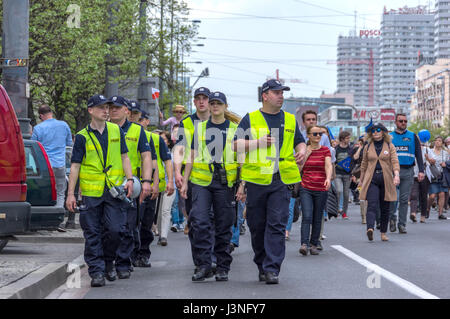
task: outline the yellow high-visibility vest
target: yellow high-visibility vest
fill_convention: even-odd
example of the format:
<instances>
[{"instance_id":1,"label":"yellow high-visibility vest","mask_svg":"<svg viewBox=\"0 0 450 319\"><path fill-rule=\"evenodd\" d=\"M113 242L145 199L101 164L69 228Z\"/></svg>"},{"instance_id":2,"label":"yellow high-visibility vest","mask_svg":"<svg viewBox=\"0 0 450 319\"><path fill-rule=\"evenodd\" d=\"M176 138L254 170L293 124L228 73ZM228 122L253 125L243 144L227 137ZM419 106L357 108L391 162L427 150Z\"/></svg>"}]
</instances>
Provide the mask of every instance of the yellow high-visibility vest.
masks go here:
<instances>
[{"instance_id":1,"label":"yellow high-visibility vest","mask_svg":"<svg viewBox=\"0 0 450 319\"><path fill-rule=\"evenodd\" d=\"M141 158L140 153L138 149L139 139L140 138L141 126L135 123L131 123L130 127L125 135L125 139L128 150L128 157L129 157L132 169L132 174L136 177L138 174L138 170L141 166Z\"/></svg>"},{"instance_id":2,"label":"yellow high-visibility vest","mask_svg":"<svg viewBox=\"0 0 450 319\"><path fill-rule=\"evenodd\" d=\"M208 186L211 184L213 177L213 171L211 167L212 159L206 144L206 134L207 120L198 126L198 154L194 160L193 167L190 177L190 181L195 184L202 186ZM228 185L231 189L235 183L237 178L237 169L238 165L237 163L236 154L232 149L232 144L237 127L237 125L230 121L227 131L226 143L223 152L223 164L226 171Z\"/></svg>"},{"instance_id":3,"label":"yellow high-visibility vest","mask_svg":"<svg viewBox=\"0 0 450 319\"><path fill-rule=\"evenodd\" d=\"M245 161L242 168L242 180L252 183L262 185L271 185L277 158L277 153L274 143L269 148L258 148L247 153ZM296 125L296 120L294 115L284 112L285 117L284 124L284 131L279 133L283 135L283 144L281 148L278 163L281 180L286 185L297 183L301 181L300 173L294 157L294 141ZM251 132L253 139L258 139L266 135L270 134L269 128L262 113L258 110L249 114Z\"/></svg>"},{"instance_id":4,"label":"yellow high-visibility vest","mask_svg":"<svg viewBox=\"0 0 450 319\"><path fill-rule=\"evenodd\" d=\"M103 195L105 183L107 183L108 187L118 186L122 184L124 177L124 172L122 164L121 151L121 140L120 129L118 125L112 123L106 122L106 127L108 135L108 151L107 153L105 167L112 167L104 174L102 163L104 159L103 155L103 151L99 141L93 132L88 132L87 127L77 133L85 137L86 143L85 145L86 151L80 167L80 173L79 177L80 183L80 188L83 196L96 197L100 197Z\"/></svg>"}]
</instances>

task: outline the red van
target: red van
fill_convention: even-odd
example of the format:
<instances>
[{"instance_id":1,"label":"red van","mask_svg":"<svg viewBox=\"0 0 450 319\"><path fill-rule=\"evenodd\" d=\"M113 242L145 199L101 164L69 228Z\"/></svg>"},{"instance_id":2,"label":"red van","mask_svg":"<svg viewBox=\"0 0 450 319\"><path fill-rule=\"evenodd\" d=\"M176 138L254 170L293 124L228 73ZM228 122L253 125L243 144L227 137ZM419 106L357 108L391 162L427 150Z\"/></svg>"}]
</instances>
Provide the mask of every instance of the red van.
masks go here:
<instances>
[{"instance_id":1,"label":"red van","mask_svg":"<svg viewBox=\"0 0 450 319\"><path fill-rule=\"evenodd\" d=\"M23 140L19 124L13 107L6 91L2 85L0 85L0 250L5 246L9 238L8 236L25 232L29 229L30 219L30 204L26 201L27 191L25 153Z\"/></svg>"}]
</instances>

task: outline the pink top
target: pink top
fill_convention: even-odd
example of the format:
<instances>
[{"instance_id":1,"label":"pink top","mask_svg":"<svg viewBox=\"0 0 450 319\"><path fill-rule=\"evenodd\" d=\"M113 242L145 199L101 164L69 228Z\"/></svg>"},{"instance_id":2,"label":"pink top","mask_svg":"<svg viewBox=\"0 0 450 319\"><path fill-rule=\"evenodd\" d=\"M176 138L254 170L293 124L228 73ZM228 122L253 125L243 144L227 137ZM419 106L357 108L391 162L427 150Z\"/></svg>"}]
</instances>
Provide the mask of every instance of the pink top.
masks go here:
<instances>
[{"instance_id":1,"label":"pink top","mask_svg":"<svg viewBox=\"0 0 450 319\"><path fill-rule=\"evenodd\" d=\"M165 126L169 124L170 124L170 131L174 130L173 129L173 126L176 124L180 124L180 121L177 121L175 117L170 117L170 118L165 121L164 122L161 118L160 120L160 124L161 126Z\"/></svg>"}]
</instances>

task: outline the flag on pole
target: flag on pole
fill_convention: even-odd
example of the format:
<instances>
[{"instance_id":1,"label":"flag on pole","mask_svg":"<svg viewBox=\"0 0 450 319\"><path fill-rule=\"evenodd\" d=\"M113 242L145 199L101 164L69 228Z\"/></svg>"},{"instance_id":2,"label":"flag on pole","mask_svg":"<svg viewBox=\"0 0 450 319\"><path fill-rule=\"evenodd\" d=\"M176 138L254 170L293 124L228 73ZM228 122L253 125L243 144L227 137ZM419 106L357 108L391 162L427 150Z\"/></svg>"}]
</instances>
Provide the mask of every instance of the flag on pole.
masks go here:
<instances>
[{"instance_id":1,"label":"flag on pole","mask_svg":"<svg viewBox=\"0 0 450 319\"><path fill-rule=\"evenodd\" d=\"M370 123L365 127L365 131L367 134L373 125L373 120L374 119L370 118Z\"/></svg>"},{"instance_id":2,"label":"flag on pole","mask_svg":"<svg viewBox=\"0 0 450 319\"><path fill-rule=\"evenodd\" d=\"M335 139L330 128L327 126L328 132L329 132L330 140L335 140Z\"/></svg>"},{"instance_id":3,"label":"flag on pole","mask_svg":"<svg viewBox=\"0 0 450 319\"><path fill-rule=\"evenodd\" d=\"M337 165L338 165L343 168L346 172L350 172L351 157L350 156L345 159L337 163Z\"/></svg>"},{"instance_id":4,"label":"flag on pole","mask_svg":"<svg viewBox=\"0 0 450 319\"><path fill-rule=\"evenodd\" d=\"M160 92L158 89L152 88L152 98L155 100L159 98Z\"/></svg>"}]
</instances>

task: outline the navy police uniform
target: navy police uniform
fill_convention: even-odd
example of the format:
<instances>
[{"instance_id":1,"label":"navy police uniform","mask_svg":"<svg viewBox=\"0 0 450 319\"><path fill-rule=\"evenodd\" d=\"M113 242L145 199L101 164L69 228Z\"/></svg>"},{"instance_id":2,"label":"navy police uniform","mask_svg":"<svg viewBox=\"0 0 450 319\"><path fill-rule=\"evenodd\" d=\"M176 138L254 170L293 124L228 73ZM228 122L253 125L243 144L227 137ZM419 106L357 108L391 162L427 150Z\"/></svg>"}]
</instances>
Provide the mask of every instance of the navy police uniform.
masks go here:
<instances>
[{"instance_id":1,"label":"navy police uniform","mask_svg":"<svg viewBox=\"0 0 450 319\"><path fill-rule=\"evenodd\" d=\"M246 181L247 199L246 203L247 211L247 221L251 234L252 247L255 253L254 261L258 268L260 281L265 281L268 273L276 277L275 282L265 282L270 283L278 283L278 275L285 256L285 231L289 216L289 206L291 195L289 184L297 182L301 179L299 175L288 183L284 181L279 169L285 159L280 157L280 150L284 149L291 163L291 170L296 174L293 164L293 151L296 146L305 142L297 123L290 114L282 111L276 114L268 114L259 110L246 115L240 122L235 139L256 140L262 136L252 136L252 129L264 127L275 140L276 158L265 157L263 160L270 160L269 165L275 163L273 171L261 173L257 162L253 166L253 172L249 169L245 170L248 162L248 155L242 171L242 180ZM277 81L270 80L263 85L263 92L269 90L288 90ZM292 143L291 148L283 148L287 131L295 136L285 143ZM257 181L259 176L268 180ZM288 119L291 127L287 127ZM262 160L258 157L258 162Z\"/></svg>"},{"instance_id":2,"label":"navy police uniform","mask_svg":"<svg viewBox=\"0 0 450 319\"><path fill-rule=\"evenodd\" d=\"M85 241L84 257L88 267L89 275L93 278L99 275L104 276L106 270L105 268L106 256L115 256L116 251L124 235L126 227L126 208L121 200L113 198L109 192L109 187L105 184L103 193L100 197L86 196L82 195L82 202L79 208L80 216L80 225L83 230ZM80 134L76 134L72 152L71 163L76 163L81 164L86 155L86 137ZM108 151L108 127L107 125L102 133L88 125L87 129L89 133L96 138L101 146L103 157L99 162L102 160L106 164ZM91 98L88 103L88 107L105 104L107 100L102 95L98 95ZM123 131L119 127L120 131L120 154L114 155L119 156L128 152Z\"/></svg>"},{"instance_id":3,"label":"navy police uniform","mask_svg":"<svg viewBox=\"0 0 450 319\"><path fill-rule=\"evenodd\" d=\"M198 268L191 280L200 281L212 275L212 261L215 255L217 261L216 280L221 281L226 281L232 259L228 248L232 234L231 230L235 217L234 184L237 176L237 167L235 153L231 151L231 143L237 126L228 120L216 125L210 120L196 127L190 149L198 151L190 177L192 188L192 208L189 215L192 252ZM226 105L226 98L223 93L217 92L210 95L210 102L217 100ZM206 152L210 155L201 155Z\"/></svg>"}]
</instances>

